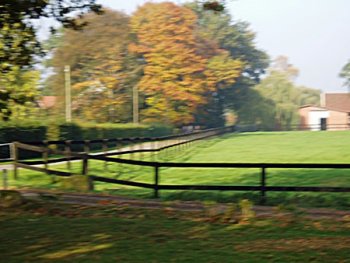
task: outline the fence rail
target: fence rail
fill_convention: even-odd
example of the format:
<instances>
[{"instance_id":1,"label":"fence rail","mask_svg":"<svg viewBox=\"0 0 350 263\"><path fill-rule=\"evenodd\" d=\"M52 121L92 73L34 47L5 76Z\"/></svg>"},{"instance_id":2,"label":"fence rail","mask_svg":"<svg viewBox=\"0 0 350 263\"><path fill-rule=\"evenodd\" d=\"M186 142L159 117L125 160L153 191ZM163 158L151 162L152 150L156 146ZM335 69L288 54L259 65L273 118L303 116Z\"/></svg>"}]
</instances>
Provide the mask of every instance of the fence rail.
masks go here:
<instances>
[{"instance_id":1,"label":"fence rail","mask_svg":"<svg viewBox=\"0 0 350 263\"><path fill-rule=\"evenodd\" d=\"M68 163L73 160L82 160L82 166L81 174L88 175L89 165L89 160L95 160L99 161L150 167L153 167L153 183L146 183L128 180L123 180L91 175L89 177L91 189L93 189L93 182L100 182L124 185L145 188L153 190L155 198L158 198L160 190L199 190L240 191L260 191L261 203L265 202L267 192L274 192L278 191L285 192L350 192L350 187L332 187L310 186L267 186L267 171L272 168L285 169L350 169L350 164L344 163L184 163L134 160L121 158L122 155L144 152L157 152L172 147L179 147L183 145L189 144L194 141L199 140L229 132L235 131L232 127L228 127L220 129L214 129L174 136L170 136L155 138L133 138L102 140L65 142L59 141L43 142L32 145L16 142L14 144L14 151L15 155L14 159L15 173L17 176L17 168L23 168L43 172L49 175L66 176L72 176L70 172L57 171L48 168L50 163L59 162L63 161ZM203 168L207 169L220 168L255 168L260 169L260 179L258 185L249 185L245 186L235 185L191 185L183 184L179 185L161 184L161 168ZM42 154L42 161L18 161L18 151L23 149L37 152ZM134 143L129 148L125 149L121 148L113 151L107 151L105 143L112 141L117 142L126 141ZM52 149L49 145L56 144L64 144L65 146L79 143L84 145L84 152L74 152L66 146L65 150ZM90 153L90 143L102 143L103 152ZM49 154L63 155L64 157L49 159ZM45 167L38 167L33 165L43 164ZM136 147L135 145L142 145L142 147Z\"/></svg>"},{"instance_id":2,"label":"fence rail","mask_svg":"<svg viewBox=\"0 0 350 263\"><path fill-rule=\"evenodd\" d=\"M92 159L91 156L104 156L130 154L144 152L158 152L171 147L177 147L217 135L234 131L233 125L228 127L216 128L168 136L149 138L124 138L108 139L68 141L38 141L29 143L17 142L12 143L12 158L14 165L14 177L18 178L18 167L22 168L31 169L30 166L35 167L31 170L42 171L47 171L46 173L51 175L55 174L55 170L49 170L49 164L64 162L68 163L66 168L70 169L71 161L82 160L82 174L87 174L88 170L88 158ZM34 152L41 154L42 160L20 161L19 150L24 150ZM101 152L90 153L93 143L100 143L102 147ZM74 152L70 146L75 145L83 145L83 152ZM109 150L108 143L115 142L116 150ZM64 157L48 158L52 154ZM64 145L64 149L56 149L60 145ZM44 165L44 168L38 168L37 165ZM55 175L60 175L65 172L59 172ZM135 145L140 147L135 149Z\"/></svg>"},{"instance_id":3,"label":"fence rail","mask_svg":"<svg viewBox=\"0 0 350 263\"><path fill-rule=\"evenodd\" d=\"M339 130L350 130L350 123L339 123L337 124L327 124L323 125L319 124L293 124L279 127L277 126L269 126L271 127L261 125L259 124L246 124L236 125L236 129L239 131L247 132L248 131L252 132L257 131L315 131L328 130L332 131Z\"/></svg>"},{"instance_id":4,"label":"fence rail","mask_svg":"<svg viewBox=\"0 0 350 263\"><path fill-rule=\"evenodd\" d=\"M7 153L5 154L9 157L5 158L0 158L0 163L6 162L13 161L13 156L12 158L13 154L12 155L13 148L13 144L11 143L2 143L4 144L0 144L0 148L3 149L3 148L7 148Z\"/></svg>"},{"instance_id":5,"label":"fence rail","mask_svg":"<svg viewBox=\"0 0 350 263\"><path fill-rule=\"evenodd\" d=\"M240 191L260 191L261 195L261 203L265 202L266 191L280 191L284 192L288 191L299 192L350 192L350 187L339 187L295 186L267 186L267 181L266 177L268 168L277 168L286 169L291 168L296 169L300 168L315 169L350 169L350 164L330 163L326 164L306 163L181 163L159 162L154 162L130 160L125 159L100 156L91 156L88 158L96 160L120 163L135 165L154 167L154 184L147 184L137 183L133 185L136 186L143 187L152 188L153 185L154 193L154 197L159 197L159 190L201 190ZM224 185L171 185L159 184L160 169L164 167L171 168L257 168L261 169L260 178L260 185L250 186ZM111 183L130 185L129 182L113 179L109 179L108 182ZM93 177L93 180L100 181L100 177Z\"/></svg>"}]
</instances>

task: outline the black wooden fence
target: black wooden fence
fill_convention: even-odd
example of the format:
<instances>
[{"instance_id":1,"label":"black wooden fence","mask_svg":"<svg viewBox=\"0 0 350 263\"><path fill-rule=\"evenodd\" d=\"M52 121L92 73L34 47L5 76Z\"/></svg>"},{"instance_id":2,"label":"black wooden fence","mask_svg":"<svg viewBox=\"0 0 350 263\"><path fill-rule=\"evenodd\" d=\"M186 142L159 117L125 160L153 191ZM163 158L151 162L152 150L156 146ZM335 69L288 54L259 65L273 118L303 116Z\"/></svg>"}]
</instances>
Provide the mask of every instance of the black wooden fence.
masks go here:
<instances>
[{"instance_id":1,"label":"black wooden fence","mask_svg":"<svg viewBox=\"0 0 350 263\"><path fill-rule=\"evenodd\" d=\"M142 187L152 189L154 190L154 197L158 199L160 190L197 190L244 191L259 191L261 195L261 203L264 203L266 198L266 192L271 191L281 191L285 192L289 191L298 192L350 192L350 187L326 187L304 186L267 186L267 168L282 168L286 169L291 168L322 169L350 169L350 164L315 164L307 163L303 164L299 163L222 163L182 163L160 162L153 162L130 160L120 158L101 156L91 156L90 159L134 165L146 166L154 168L154 183L152 184L133 182L96 176L91 176L92 181L96 181ZM164 167L173 168L258 168L261 170L260 177L260 184L252 186L218 185L172 185L160 184L160 168L166 168Z\"/></svg>"},{"instance_id":2,"label":"black wooden fence","mask_svg":"<svg viewBox=\"0 0 350 263\"><path fill-rule=\"evenodd\" d=\"M12 158L14 166L14 178L18 177L18 167L44 172L50 175L69 176L73 173L49 169L49 164L55 163L66 162L69 170L72 162L70 161L82 160L82 174L87 174L88 168L88 160L93 156L105 156L118 155L143 152L158 152L168 148L175 147L180 148L196 141L234 131L234 125L228 127L216 128L168 136L149 138L124 138L108 139L86 140L62 141L39 141L27 143L17 142L13 142ZM41 155L41 160L29 161L21 160L20 153L22 150L35 152ZM79 152L71 150L75 144L84 150ZM96 149L96 144L100 145L100 151L96 153L91 153L92 148ZM49 158L49 155L55 155L55 158ZM44 165L44 167L39 167L34 165ZM115 147L111 147L112 143ZM136 145L140 147L135 148Z\"/></svg>"},{"instance_id":3,"label":"black wooden fence","mask_svg":"<svg viewBox=\"0 0 350 263\"><path fill-rule=\"evenodd\" d=\"M323 124L325 125L317 124L310 124L306 125L298 124L285 125L281 126L275 125L270 125L250 124L244 124L236 125L237 132L238 131L248 132L263 131L323 131L327 130L331 131L346 130L350 130L350 123L341 123L337 124Z\"/></svg>"},{"instance_id":4,"label":"black wooden fence","mask_svg":"<svg viewBox=\"0 0 350 263\"><path fill-rule=\"evenodd\" d=\"M88 176L89 164L89 160L95 160L139 166L153 167L153 183L147 183L103 177L95 175L89 175L90 187L92 191L94 182L101 182L153 189L155 198L158 198L160 190L199 190L240 191L256 191L260 192L262 204L266 199L266 193L270 191L293 192L350 192L350 187L330 187L308 186L268 186L267 181L267 172L270 168L293 169L301 168L308 169L350 169L350 164L342 164L326 163L322 164L308 163L182 163L149 161L133 160L117 157L126 154L141 152L158 152L171 147L179 147L188 145L195 141L233 131L232 126L220 129L214 129L174 136L170 136L152 139L150 138L138 138L116 139L112 142L132 141L134 145L139 145L146 142L151 143L151 147L138 147L135 149L130 149L115 151L108 151L106 145L110 140L78 141L85 145L85 152L73 152L68 149L64 150L50 149L50 145L63 143L67 146L67 142L55 141L40 143L40 145L32 145L15 142L14 147L15 156L14 160L15 172L15 178L18 172L17 167L43 172L49 175L58 176L71 176L72 173L49 169L49 164L60 161L64 161L68 163L73 160L82 160L82 167L81 174ZM196 168L200 169L221 168L259 168L261 172L260 175L260 184L248 186L230 185L174 185L162 184L160 170L165 167L172 168ZM19 150L23 149L41 153L43 157L41 161L21 161L17 158ZM89 145L92 143L102 143L104 151L98 153L89 153ZM51 159L48 158L49 154L59 154L65 157ZM43 164L45 167L37 167L36 164ZM77 141L73 141L69 143L77 143Z\"/></svg>"},{"instance_id":5,"label":"black wooden fence","mask_svg":"<svg viewBox=\"0 0 350 263\"><path fill-rule=\"evenodd\" d=\"M1 144L0 145L0 152L2 153L0 159L0 163L6 162L13 161L13 157L12 159L13 153L12 155L13 148L13 144L11 143L3 143Z\"/></svg>"}]
</instances>

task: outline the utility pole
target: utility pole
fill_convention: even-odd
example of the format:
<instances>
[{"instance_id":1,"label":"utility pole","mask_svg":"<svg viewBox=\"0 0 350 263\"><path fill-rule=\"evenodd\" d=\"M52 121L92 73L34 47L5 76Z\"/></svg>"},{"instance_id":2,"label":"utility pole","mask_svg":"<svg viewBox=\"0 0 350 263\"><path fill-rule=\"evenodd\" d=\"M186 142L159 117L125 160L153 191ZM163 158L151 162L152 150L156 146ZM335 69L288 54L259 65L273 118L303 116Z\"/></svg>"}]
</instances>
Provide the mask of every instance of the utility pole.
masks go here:
<instances>
[{"instance_id":1,"label":"utility pole","mask_svg":"<svg viewBox=\"0 0 350 263\"><path fill-rule=\"evenodd\" d=\"M115 120L115 111L113 103L114 101L114 96L113 91L114 90L110 89L108 91L108 97L110 100L108 108L108 121L110 122L114 122Z\"/></svg>"},{"instance_id":2,"label":"utility pole","mask_svg":"<svg viewBox=\"0 0 350 263\"><path fill-rule=\"evenodd\" d=\"M139 97L138 92L137 85L134 85L133 88L133 122L134 124L138 124L139 122Z\"/></svg>"},{"instance_id":3,"label":"utility pole","mask_svg":"<svg viewBox=\"0 0 350 263\"><path fill-rule=\"evenodd\" d=\"M72 121L71 102L71 80L70 71L70 67L71 66L67 65L64 67L65 85L65 118L66 122L70 122Z\"/></svg>"}]
</instances>

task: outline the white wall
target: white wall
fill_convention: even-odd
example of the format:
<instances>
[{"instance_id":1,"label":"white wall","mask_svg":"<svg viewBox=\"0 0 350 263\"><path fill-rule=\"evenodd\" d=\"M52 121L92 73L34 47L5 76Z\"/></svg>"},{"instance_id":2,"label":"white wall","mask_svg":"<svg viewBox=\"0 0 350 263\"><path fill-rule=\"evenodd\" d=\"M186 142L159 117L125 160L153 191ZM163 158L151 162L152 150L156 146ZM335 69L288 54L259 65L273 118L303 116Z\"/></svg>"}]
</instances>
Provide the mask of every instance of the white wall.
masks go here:
<instances>
[{"instance_id":1,"label":"white wall","mask_svg":"<svg viewBox=\"0 0 350 263\"><path fill-rule=\"evenodd\" d=\"M320 123L321 125L321 118L328 118L329 116L329 112L326 110L322 111L316 110L318 111L310 111L308 116L309 122L308 124L311 128L311 130L320 130L321 128Z\"/></svg>"}]
</instances>

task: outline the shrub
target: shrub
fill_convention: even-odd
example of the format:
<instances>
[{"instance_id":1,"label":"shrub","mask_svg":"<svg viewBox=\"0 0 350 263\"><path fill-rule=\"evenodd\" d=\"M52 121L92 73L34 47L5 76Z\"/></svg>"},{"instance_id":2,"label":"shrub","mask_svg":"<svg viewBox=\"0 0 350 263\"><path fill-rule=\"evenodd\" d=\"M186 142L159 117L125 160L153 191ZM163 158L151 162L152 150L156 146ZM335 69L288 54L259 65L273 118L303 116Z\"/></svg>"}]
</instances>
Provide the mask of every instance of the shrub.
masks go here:
<instances>
[{"instance_id":1,"label":"shrub","mask_svg":"<svg viewBox=\"0 0 350 263\"><path fill-rule=\"evenodd\" d=\"M0 207L4 207L6 208L11 207L15 207L20 205L23 204L23 199L22 195L18 192L13 190L1 190L0 193Z\"/></svg>"},{"instance_id":2,"label":"shrub","mask_svg":"<svg viewBox=\"0 0 350 263\"><path fill-rule=\"evenodd\" d=\"M65 178L60 178L61 188L65 190L71 190L81 192L86 192L90 190L90 185L88 176L82 175L72 175L72 176Z\"/></svg>"},{"instance_id":3,"label":"shrub","mask_svg":"<svg viewBox=\"0 0 350 263\"><path fill-rule=\"evenodd\" d=\"M67 123L39 122L31 121L29 122L4 122L0 123L0 143L9 143L14 141L27 142L50 140L88 140L109 138L145 137L155 137L168 135L172 133L172 127L164 125L137 125L133 124L93 123ZM39 157L41 154L25 151L21 151L19 158L32 158ZM5 147L0 147L0 159L4 159L9 157L9 150ZM76 147L76 149L81 150L81 147Z\"/></svg>"}]
</instances>

